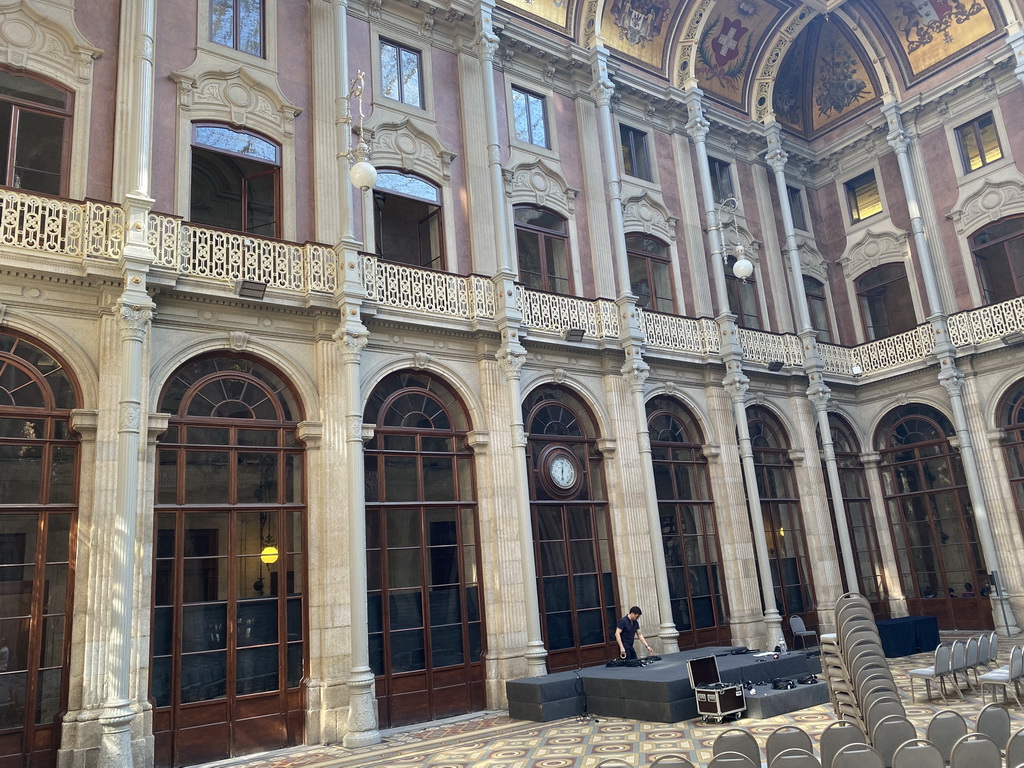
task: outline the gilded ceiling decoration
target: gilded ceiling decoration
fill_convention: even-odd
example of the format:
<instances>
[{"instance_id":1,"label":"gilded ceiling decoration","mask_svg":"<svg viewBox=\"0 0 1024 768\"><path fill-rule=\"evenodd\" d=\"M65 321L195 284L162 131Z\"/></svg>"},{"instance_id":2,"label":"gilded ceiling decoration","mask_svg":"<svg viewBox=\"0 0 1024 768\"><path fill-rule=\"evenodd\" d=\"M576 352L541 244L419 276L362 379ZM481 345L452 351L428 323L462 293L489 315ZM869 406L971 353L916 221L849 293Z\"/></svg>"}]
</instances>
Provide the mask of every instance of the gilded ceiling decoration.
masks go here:
<instances>
[{"instance_id":1,"label":"gilded ceiling decoration","mask_svg":"<svg viewBox=\"0 0 1024 768\"><path fill-rule=\"evenodd\" d=\"M680 8L670 0L611 0L606 5L601 26L606 46L617 52L660 70L664 68L668 39L668 32L672 27L672 15Z\"/></svg>"}]
</instances>

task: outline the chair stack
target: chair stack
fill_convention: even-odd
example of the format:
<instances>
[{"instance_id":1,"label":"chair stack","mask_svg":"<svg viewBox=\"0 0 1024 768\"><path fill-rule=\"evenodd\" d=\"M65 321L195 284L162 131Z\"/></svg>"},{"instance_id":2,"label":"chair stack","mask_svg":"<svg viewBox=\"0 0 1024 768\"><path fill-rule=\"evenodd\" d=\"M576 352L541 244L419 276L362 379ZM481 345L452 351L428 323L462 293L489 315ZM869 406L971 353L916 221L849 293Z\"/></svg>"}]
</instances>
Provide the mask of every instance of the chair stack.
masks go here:
<instances>
[{"instance_id":1,"label":"chair stack","mask_svg":"<svg viewBox=\"0 0 1024 768\"><path fill-rule=\"evenodd\" d=\"M831 701L838 719L853 721L871 738L875 727L883 718L893 715L905 716L899 693L885 659L873 614L867 599L857 593L848 593L840 597L835 607L836 633L823 635L820 639L823 669L829 688Z\"/></svg>"}]
</instances>

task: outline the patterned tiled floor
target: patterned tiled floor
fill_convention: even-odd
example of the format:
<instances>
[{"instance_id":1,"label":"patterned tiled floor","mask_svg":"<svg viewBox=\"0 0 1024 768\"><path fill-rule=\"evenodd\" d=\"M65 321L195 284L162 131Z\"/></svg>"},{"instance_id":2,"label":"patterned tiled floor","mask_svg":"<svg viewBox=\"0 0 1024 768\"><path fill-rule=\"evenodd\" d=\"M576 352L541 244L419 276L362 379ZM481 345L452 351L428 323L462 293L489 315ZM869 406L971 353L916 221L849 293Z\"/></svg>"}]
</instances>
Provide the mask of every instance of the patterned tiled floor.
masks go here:
<instances>
[{"instance_id":1,"label":"patterned tiled floor","mask_svg":"<svg viewBox=\"0 0 1024 768\"><path fill-rule=\"evenodd\" d=\"M381 744L351 750L340 746L298 748L218 764L218 768L424 768L596 768L600 762L616 757L630 766L649 766L658 755L682 754L699 766L710 761L712 744L722 730L733 727L747 728L763 745L769 733L782 724L798 724L815 739L834 719L830 706L824 705L764 720L743 719L735 723L703 724L699 720L664 724L605 718L581 720L571 719L541 724L510 719L505 713L483 713L455 720L384 732ZM967 692L965 700L911 701L908 669L930 665L930 654L889 660L892 671L902 693L907 712L923 738L925 726L935 712L948 707L962 713L971 724L982 704L978 692ZM1024 726L1024 711L1010 706L1013 731ZM922 685L916 685L919 698L923 696ZM613 761L611 765L621 767L623 762Z\"/></svg>"}]
</instances>

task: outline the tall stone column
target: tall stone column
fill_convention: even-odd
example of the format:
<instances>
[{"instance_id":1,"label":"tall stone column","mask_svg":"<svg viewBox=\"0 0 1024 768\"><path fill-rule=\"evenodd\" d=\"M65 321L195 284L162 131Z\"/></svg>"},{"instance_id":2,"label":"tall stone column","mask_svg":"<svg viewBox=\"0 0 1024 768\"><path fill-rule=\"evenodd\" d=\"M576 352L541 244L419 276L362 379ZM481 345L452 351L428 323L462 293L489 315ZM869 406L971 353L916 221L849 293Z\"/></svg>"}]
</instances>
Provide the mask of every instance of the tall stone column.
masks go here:
<instances>
[{"instance_id":1,"label":"tall stone column","mask_svg":"<svg viewBox=\"0 0 1024 768\"><path fill-rule=\"evenodd\" d=\"M891 617L903 617L908 615L896 552L889 525L888 512L885 505L884 495L880 480L879 469L881 458L877 452L861 453L861 459L865 468L865 475L873 516L873 520L879 546L879 553L886 582L885 586Z\"/></svg>"},{"instance_id":2,"label":"tall stone column","mask_svg":"<svg viewBox=\"0 0 1024 768\"><path fill-rule=\"evenodd\" d=\"M775 597L759 491L757 484L745 400L750 381L743 372L742 351L738 338L735 317L730 310L726 288L723 257L724 252L720 221L712 189L706 141L710 126L702 112L702 93L692 81L685 90L684 97L689 117L686 129L694 143L698 158L698 164L709 243L712 250L711 259L718 309L716 320L721 336L722 356L726 371L722 384L731 399L746 492L746 496L760 578L765 622L765 647L773 647L782 635L782 624Z\"/></svg>"},{"instance_id":3,"label":"tall stone column","mask_svg":"<svg viewBox=\"0 0 1024 768\"><path fill-rule=\"evenodd\" d=\"M1000 561L990 520L971 430L963 398L963 375L957 368L954 348L949 338L946 308L942 304L929 243L923 223L915 178L909 155L910 135L904 130L898 103L889 99L882 105L889 129L887 139L897 157L921 272L929 305L929 318L935 339L934 353L939 362L939 382L947 392L953 413L953 421L960 443L960 451L979 539L987 568L993 575L990 603L997 631L1010 636L1020 633L1006 594L1001 573Z\"/></svg>"},{"instance_id":4,"label":"tall stone column","mask_svg":"<svg viewBox=\"0 0 1024 768\"><path fill-rule=\"evenodd\" d=\"M503 343L496 356L505 374L508 392L515 459L512 464L515 486L518 490L519 534L522 569L525 622L527 634L527 644L524 652L529 676L546 675L546 661L547 653L543 641L537 584L537 574L531 511L526 449L527 442L522 413L521 369L526 359L526 352L518 340L518 331L506 328L503 332Z\"/></svg>"},{"instance_id":5,"label":"tall stone column","mask_svg":"<svg viewBox=\"0 0 1024 768\"><path fill-rule=\"evenodd\" d=\"M849 589L859 591L855 561L827 409L832 392L823 381L824 366L818 353L815 331L812 324L804 286L800 257L785 176L785 168L788 157L781 144L781 128L772 116L766 123L769 150L766 159L774 175L784 225L786 249L792 282L791 290L797 312L798 332L804 347L804 368L809 380L807 395L814 407L833 507L844 573Z\"/></svg>"},{"instance_id":6,"label":"tall stone column","mask_svg":"<svg viewBox=\"0 0 1024 768\"><path fill-rule=\"evenodd\" d=\"M345 465L347 478L348 526L348 556L350 619L350 637L349 708L346 733L343 742L346 747L356 747L379 743L381 738L378 728L374 687L375 679L369 663L367 579L365 496L363 449L363 431L360 362L369 334L359 323L353 322L335 335L342 361L343 393L345 406Z\"/></svg>"}]
</instances>

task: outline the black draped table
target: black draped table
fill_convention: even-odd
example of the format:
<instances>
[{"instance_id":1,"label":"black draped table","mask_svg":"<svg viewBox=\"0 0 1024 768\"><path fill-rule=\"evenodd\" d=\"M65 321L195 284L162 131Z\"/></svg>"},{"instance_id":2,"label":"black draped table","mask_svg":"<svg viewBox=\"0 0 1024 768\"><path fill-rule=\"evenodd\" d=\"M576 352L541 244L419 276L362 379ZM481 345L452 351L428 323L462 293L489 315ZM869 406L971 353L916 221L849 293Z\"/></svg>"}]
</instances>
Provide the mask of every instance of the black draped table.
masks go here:
<instances>
[{"instance_id":1,"label":"black draped table","mask_svg":"<svg viewBox=\"0 0 1024 768\"><path fill-rule=\"evenodd\" d=\"M936 616L909 616L876 622L884 654L888 658L905 656L923 652L932 652L940 643Z\"/></svg>"}]
</instances>

